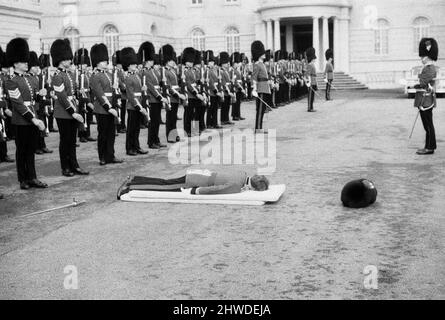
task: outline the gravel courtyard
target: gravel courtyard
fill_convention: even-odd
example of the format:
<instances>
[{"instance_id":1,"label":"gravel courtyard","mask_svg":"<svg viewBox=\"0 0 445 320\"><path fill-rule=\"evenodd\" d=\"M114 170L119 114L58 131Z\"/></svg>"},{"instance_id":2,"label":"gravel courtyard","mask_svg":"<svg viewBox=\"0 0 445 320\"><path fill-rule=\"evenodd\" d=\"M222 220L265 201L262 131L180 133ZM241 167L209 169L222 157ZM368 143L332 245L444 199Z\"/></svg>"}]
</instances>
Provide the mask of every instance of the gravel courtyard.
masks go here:
<instances>
[{"instance_id":1,"label":"gravel courtyard","mask_svg":"<svg viewBox=\"0 0 445 320\"><path fill-rule=\"evenodd\" d=\"M278 204L259 207L123 203L116 201L117 188L129 174L172 177L182 175L189 165L169 164L166 151L150 151L149 155L130 159L124 155L124 135L118 136L116 144L117 156L127 160L123 165L99 167L95 144L82 144L78 150L79 163L93 173L88 177L65 178L61 176L57 150L58 134L52 134L47 145L56 152L48 156L38 156L36 164L39 178L51 185L48 190L24 192L18 189L14 164L0 164L0 191L7 198L0 201L0 299L445 299L445 123L444 98L434 112L439 148L434 156L422 157L414 154L424 143L424 131L419 120L412 139L408 139L416 113L412 102L396 91L333 92L334 101L324 103L316 99L317 113L306 113L306 99L280 108L266 116L267 127L277 130L277 148L276 171L271 177L273 184L287 184L287 192ZM340 192L346 182L363 177L374 181L379 192L378 204L363 210L344 209L340 202ZM64 289L65 266L75 266L78 272L78 290ZM378 290L366 289L364 270L368 265L378 268ZM88 201L82 206L29 217L29 213L71 203L73 199ZM254 123L254 103L243 103L243 115L248 119L238 124L237 128L251 128ZM255 172L255 166L242 165L234 168ZM14 157L15 145L9 142L9 154ZM146 129L140 138L146 148ZM160 128L165 141L164 127Z\"/></svg>"}]
</instances>

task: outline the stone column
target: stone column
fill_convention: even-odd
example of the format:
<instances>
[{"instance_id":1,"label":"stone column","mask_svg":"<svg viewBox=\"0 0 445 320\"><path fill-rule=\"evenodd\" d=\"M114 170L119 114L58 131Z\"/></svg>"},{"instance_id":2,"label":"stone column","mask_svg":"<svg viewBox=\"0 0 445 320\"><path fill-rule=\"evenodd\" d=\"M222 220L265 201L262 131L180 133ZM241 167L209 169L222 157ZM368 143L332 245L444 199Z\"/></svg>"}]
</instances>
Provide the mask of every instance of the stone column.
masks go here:
<instances>
[{"instance_id":1,"label":"stone column","mask_svg":"<svg viewBox=\"0 0 445 320\"><path fill-rule=\"evenodd\" d=\"M316 52L316 56L318 57L318 60L320 60L320 47L319 28L319 17L313 17L313 48L314 48ZM319 63L317 63L316 64L319 68ZM319 71L318 69L317 72Z\"/></svg>"},{"instance_id":2,"label":"stone column","mask_svg":"<svg viewBox=\"0 0 445 320\"><path fill-rule=\"evenodd\" d=\"M339 26L339 22L338 17L334 17L334 40L333 38L334 44L334 49L333 47L334 53L334 61L335 69L340 70L342 69L340 57L341 53L340 40Z\"/></svg>"},{"instance_id":3,"label":"stone column","mask_svg":"<svg viewBox=\"0 0 445 320\"><path fill-rule=\"evenodd\" d=\"M326 62L325 55L326 50L330 49L329 48L329 28L328 19L327 17L323 17L323 38L322 42L323 44L323 48L320 53L320 61L322 61L322 63L323 70Z\"/></svg>"},{"instance_id":4,"label":"stone column","mask_svg":"<svg viewBox=\"0 0 445 320\"><path fill-rule=\"evenodd\" d=\"M341 67L343 72L348 73L349 73L349 18L342 18L339 22L340 43L341 51L339 59L341 60Z\"/></svg>"},{"instance_id":5,"label":"stone column","mask_svg":"<svg viewBox=\"0 0 445 320\"><path fill-rule=\"evenodd\" d=\"M273 21L269 20L266 22L267 34L266 46L266 50L268 49L272 49L273 45L273 37L272 22Z\"/></svg>"},{"instance_id":6,"label":"stone column","mask_svg":"<svg viewBox=\"0 0 445 320\"><path fill-rule=\"evenodd\" d=\"M280 24L280 20L278 19L274 21L274 50L275 52L281 49L281 39Z\"/></svg>"},{"instance_id":7,"label":"stone column","mask_svg":"<svg viewBox=\"0 0 445 320\"><path fill-rule=\"evenodd\" d=\"M288 24L287 26L286 24L286 51L290 53L291 52L292 52L294 47L293 40L293 26L292 24Z\"/></svg>"}]
</instances>

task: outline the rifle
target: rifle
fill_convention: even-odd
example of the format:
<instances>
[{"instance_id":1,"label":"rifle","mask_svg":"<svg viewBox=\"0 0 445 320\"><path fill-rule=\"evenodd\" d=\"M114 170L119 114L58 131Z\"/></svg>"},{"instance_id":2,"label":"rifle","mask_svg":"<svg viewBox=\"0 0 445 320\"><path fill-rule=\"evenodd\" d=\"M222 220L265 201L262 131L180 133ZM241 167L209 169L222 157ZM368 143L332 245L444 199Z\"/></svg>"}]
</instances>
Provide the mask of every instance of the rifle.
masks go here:
<instances>
[{"instance_id":1,"label":"rifle","mask_svg":"<svg viewBox=\"0 0 445 320\"><path fill-rule=\"evenodd\" d=\"M183 59L183 52L181 55L181 89L186 98L183 102L183 106L187 108L189 104L188 99L187 89L186 82L185 69L185 65L182 63Z\"/></svg>"},{"instance_id":2,"label":"rifle","mask_svg":"<svg viewBox=\"0 0 445 320\"><path fill-rule=\"evenodd\" d=\"M163 94L166 98L168 102L166 103L165 108L167 111L171 111L172 109L170 97L170 95L168 91L167 83L167 79L165 71L165 66L163 66L163 50L161 46L160 56L161 64L162 64L161 71L161 78L162 78L161 82L162 92Z\"/></svg>"},{"instance_id":3,"label":"rifle","mask_svg":"<svg viewBox=\"0 0 445 320\"><path fill-rule=\"evenodd\" d=\"M2 80L0 78L0 142L2 142L6 141L6 137L7 137L6 132L5 121L4 123L5 115L3 109L5 106L6 108L6 102L4 101L3 88Z\"/></svg>"},{"instance_id":4,"label":"rifle","mask_svg":"<svg viewBox=\"0 0 445 320\"><path fill-rule=\"evenodd\" d=\"M78 97L79 103L79 110L83 115L84 121L80 126L79 130L82 132L86 132L86 123L85 125L86 117L86 112L87 114L86 106L89 100L88 96L85 91L84 84L85 86L85 73L83 69L84 62L84 58L85 50L83 45L81 57L80 78L79 80L79 76L76 76L76 82L80 82L79 85Z\"/></svg>"},{"instance_id":5,"label":"rifle","mask_svg":"<svg viewBox=\"0 0 445 320\"><path fill-rule=\"evenodd\" d=\"M113 73L113 88L112 103L112 107L117 111L117 115L118 115L115 120L115 125L120 125L121 123L121 109L122 105L121 98L121 93L118 85L119 81L117 72L117 68L114 68Z\"/></svg>"}]
</instances>

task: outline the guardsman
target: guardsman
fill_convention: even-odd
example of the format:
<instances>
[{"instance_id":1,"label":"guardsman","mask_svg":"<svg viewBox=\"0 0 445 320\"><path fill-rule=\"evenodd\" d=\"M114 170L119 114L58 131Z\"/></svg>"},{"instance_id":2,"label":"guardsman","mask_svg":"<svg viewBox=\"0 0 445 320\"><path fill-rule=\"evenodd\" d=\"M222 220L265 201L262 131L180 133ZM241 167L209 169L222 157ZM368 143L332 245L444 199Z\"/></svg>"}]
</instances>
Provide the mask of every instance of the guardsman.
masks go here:
<instances>
[{"instance_id":1,"label":"guardsman","mask_svg":"<svg viewBox=\"0 0 445 320\"><path fill-rule=\"evenodd\" d=\"M141 125L140 124L148 121L143 121L144 119L148 119L148 111L142 103L143 94L142 93L142 82L138 72L138 58L136 53L133 48L127 47L118 53L119 55L119 60L122 66L124 72L128 72L124 79L124 83L126 90L126 95L127 101L126 105L128 118L128 124L126 132L126 151L128 156L136 156L139 154L144 155L149 153L140 147L139 138Z\"/></svg>"},{"instance_id":2,"label":"guardsman","mask_svg":"<svg viewBox=\"0 0 445 320\"><path fill-rule=\"evenodd\" d=\"M91 137L91 131L92 115L94 111L94 106L91 99L90 84L90 77L87 69L91 66L91 63L88 50L83 48L77 51L74 57L74 65L76 66L75 75L77 91L77 98L79 102L79 112L85 120L86 126L86 130L79 130L80 143L93 142L97 140Z\"/></svg>"},{"instance_id":3,"label":"guardsman","mask_svg":"<svg viewBox=\"0 0 445 320\"><path fill-rule=\"evenodd\" d=\"M7 139L8 141L7 132L7 122L11 122L12 112L8 106L8 101L6 95L6 82L9 78L8 74L2 73L3 69L6 69L6 56L1 47L0 48L0 163L3 162L11 163L14 162L7 154Z\"/></svg>"},{"instance_id":4,"label":"guardsman","mask_svg":"<svg viewBox=\"0 0 445 320\"><path fill-rule=\"evenodd\" d=\"M244 84L244 87L247 93L247 98L246 96L247 101L252 99L252 94L251 96L252 90L251 80L252 74L252 65L249 61L249 59L243 52L242 57L242 62L243 60L242 68L242 72ZM242 118L242 120L246 120L244 119Z\"/></svg>"},{"instance_id":5,"label":"guardsman","mask_svg":"<svg viewBox=\"0 0 445 320\"><path fill-rule=\"evenodd\" d=\"M267 131L263 131L263 119L266 108L264 101L270 101L268 97L271 93L268 73L265 64L264 66L264 61L266 58L266 52L264 46L264 44L260 41L253 42L251 47L252 55L252 59L254 63L252 76L253 88L252 95L257 99L256 104L256 117L255 132L260 134L262 133L267 134Z\"/></svg>"},{"instance_id":6,"label":"guardsman","mask_svg":"<svg viewBox=\"0 0 445 320\"><path fill-rule=\"evenodd\" d=\"M166 119L166 134L168 143L175 143L180 142L180 138L178 134L177 128L178 112L179 104L186 99L184 94L180 93L179 78L178 74L176 71L176 54L173 47L168 44L161 48L161 54L163 69L163 85L165 86L170 98L170 110L167 110Z\"/></svg>"},{"instance_id":7,"label":"guardsman","mask_svg":"<svg viewBox=\"0 0 445 320\"><path fill-rule=\"evenodd\" d=\"M197 82L196 75L193 69L193 65L195 60L195 49L189 47L184 50L183 55L183 62L185 65L184 75L185 79L185 86L187 94L188 101L188 105L185 109L184 118L184 129L188 136L188 137L192 137L192 123L196 113L205 97L200 94Z\"/></svg>"},{"instance_id":8,"label":"guardsman","mask_svg":"<svg viewBox=\"0 0 445 320\"><path fill-rule=\"evenodd\" d=\"M200 50L195 50L194 68L195 76L197 83L199 93L203 96L204 100L198 105L195 111L195 115L194 120L195 123L199 123L199 132L202 133L206 129L205 118L206 111L207 105L207 100L208 98L206 92L207 88L206 79L206 70L205 65L203 59L203 54Z\"/></svg>"},{"instance_id":9,"label":"guardsman","mask_svg":"<svg viewBox=\"0 0 445 320\"><path fill-rule=\"evenodd\" d=\"M45 124L47 128L50 133L56 133L59 131L54 128L54 102L56 97L52 83L52 79L54 74L57 69L51 65L51 59L49 54L42 53L39 58L40 64L41 70L42 68L42 73L45 79L45 87L47 90L47 96L45 97L45 101L47 108L47 112L45 120Z\"/></svg>"},{"instance_id":10,"label":"guardsman","mask_svg":"<svg viewBox=\"0 0 445 320\"><path fill-rule=\"evenodd\" d=\"M228 52L221 52L219 56L219 61L221 69L221 84L223 88L224 94L224 99L221 110L221 125L234 125L234 123L230 121L229 115L230 113L230 108L232 100L233 95L232 90L232 80L230 77L230 58Z\"/></svg>"},{"instance_id":11,"label":"guardsman","mask_svg":"<svg viewBox=\"0 0 445 320\"><path fill-rule=\"evenodd\" d=\"M30 58L29 47L27 41L17 37L7 44L6 57L8 64L14 68L14 73L10 80L6 81L6 87L9 97L12 109L12 122L16 127L16 159L18 179L21 189L26 190L33 188L43 189L48 187L48 185L38 180L35 168L35 149L36 151L39 135L39 130L44 131L45 127L43 122L37 118L35 108L34 91L30 82L26 75L28 68L28 63Z\"/></svg>"},{"instance_id":12,"label":"guardsman","mask_svg":"<svg viewBox=\"0 0 445 320\"><path fill-rule=\"evenodd\" d=\"M7 140L14 140L15 138L15 128L13 124L12 123L12 110L9 103L7 96L7 91L4 87L4 94L6 97L6 108L5 112L6 118L4 121L5 122L6 130ZM6 82L11 76L10 71L10 67L7 62L6 58L6 54L4 54L3 57L3 63L0 62L1 66L0 73L0 77L3 81L3 86L5 86ZM1 60L1 55L0 58Z\"/></svg>"},{"instance_id":13,"label":"guardsman","mask_svg":"<svg viewBox=\"0 0 445 320\"><path fill-rule=\"evenodd\" d=\"M416 86L417 91L416 94L415 105L419 110L423 125L426 132L426 138L425 147L417 151L417 155L430 155L434 154L437 147L435 129L433 121L433 110L437 105L436 94L435 90L436 86L437 69L434 63L438 60L438 56L439 50L437 41L432 38L423 38L420 43L419 48L419 55L423 64L423 68L419 76L419 80L420 84Z\"/></svg>"},{"instance_id":14,"label":"guardsman","mask_svg":"<svg viewBox=\"0 0 445 320\"><path fill-rule=\"evenodd\" d=\"M210 99L210 107L207 113L207 128L212 129L223 129L218 123L218 112L220 105L224 98L224 94L221 88L219 77L220 75L220 69L215 63L216 60L213 51L208 50L205 55L206 61L208 65L207 75L208 81L208 92Z\"/></svg>"},{"instance_id":15,"label":"guardsman","mask_svg":"<svg viewBox=\"0 0 445 320\"><path fill-rule=\"evenodd\" d=\"M48 109L46 100L48 92L47 89L40 66L40 62L35 52L31 51L30 54L30 60L28 64L29 70L27 76L33 90L35 104L34 108L39 119L46 123L46 118L48 113ZM46 154L54 152L46 147L45 138L49 132L41 132L38 141L38 145L35 153L39 155Z\"/></svg>"},{"instance_id":16,"label":"guardsman","mask_svg":"<svg viewBox=\"0 0 445 320\"><path fill-rule=\"evenodd\" d=\"M150 122L148 130L148 148L158 150L167 146L161 143L159 137L159 131L162 120L161 117L161 112L163 104L168 104L167 98L162 97L160 83L160 75L154 67L155 55L155 49L152 43L147 41L142 44L141 45L138 52L138 59L141 64L142 62L143 68L141 73L142 85L142 90L147 93L150 112Z\"/></svg>"},{"instance_id":17,"label":"guardsman","mask_svg":"<svg viewBox=\"0 0 445 320\"><path fill-rule=\"evenodd\" d=\"M326 60L325 74L326 90L326 99L327 101L332 100L331 97L331 91L332 85L334 78L333 54L333 53L332 49L328 49L325 54Z\"/></svg>"},{"instance_id":18,"label":"guardsman","mask_svg":"<svg viewBox=\"0 0 445 320\"><path fill-rule=\"evenodd\" d=\"M234 52L231 57L232 65L232 75L231 75L233 82L233 88L236 96L235 101L232 106L232 115L233 121L242 121L241 114L241 104L242 100L247 94L243 86L243 79L241 71L241 67L242 59L240 52Z\"/></svg>"},{"instance_id":19,"label":"guardsman","mask_svg":"<svg viewBox=\"0 0 445 320\"><path fill-rule=\"evenodd\" d=\"M92 66L95 70L90 80L90 84L94 101L94 112L97 120L98 140L98 154L101 167L110 164L119 164L124 161L115 157L115 151L116 123L120 123L118 110L120 107L115 98L116 93L119 83L108 70L109 66L109 59L108 50L105 44L95 44L91 50L91 54Z\"/></svg>"},{"instance_id":20,"label":"guardsman","mask_svg":"<svg viewBox=\"0 0 445 320\"><path fill-rule=\"evenodd\" d=\"M125 82L125 73L123 69L122 63L120 59L120 50L117 50L113 56L113 64L115 68L115 72L117 72L119 83L119 87L121 95L121 105L120 116L121 122L118 126L118 133L122 134L126 133L127 127L126 122L127 124L127 110L126 106L127 100Z\"/></svg>"},{"instance_id":21,"label":"guardsman","mask_svg":"<svg viewBox=\"0 0 445 320\"><path fill-rule=\"evenodd\" d=\"M70 43L68 39L58 39L51 45L51 54L53 65L57 70L53 76L52 83L56 98L54 104L54 113L59 131L60 139L59 150L62 173L63 176L72 177L75 175L89 175L89 173L81 168L77 160L76 148L77 134L79 126L84 126L84 119L79 113L78 102L75 96L75 80L70 71L72 65L73 55Z\"/></svg>"},{"instance_id":22,"label":"guardsman","mask_svg":"<svg viewBox=\"0 0 445 320\"><path fill-rule=\"evenodd\" d=\"M315 60L317 59L315 50L312 46L306 50L307 66L307 70L305 76L306 85L308 88L308 112L317 112L314 109L315 92L318 91L317 78L317 73L315 64Z\"/></svg>"}]
</instances>

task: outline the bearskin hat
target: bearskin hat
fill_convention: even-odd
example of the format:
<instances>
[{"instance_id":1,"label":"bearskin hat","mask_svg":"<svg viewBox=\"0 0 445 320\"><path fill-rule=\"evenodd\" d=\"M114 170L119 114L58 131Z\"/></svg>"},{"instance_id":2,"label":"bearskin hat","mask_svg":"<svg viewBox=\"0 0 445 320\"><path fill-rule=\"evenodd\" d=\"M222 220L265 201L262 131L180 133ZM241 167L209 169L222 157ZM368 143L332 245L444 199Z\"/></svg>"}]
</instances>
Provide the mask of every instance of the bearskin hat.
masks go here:
<instances>
[{"instance_id":1,"label":"bearskin hat","mask_svg":"<svg viewBox=\"0 0 445 320\"><path fill-rule=\"evenodd\" d=\"M86 49L80 49L75 53L73 63L77 66L84 64L88 66L91 66L91 63L88 50Z\"/></svg>"},{"instance_id":2,"label":"bearskin hat","mask_svg":"<svg viewBox=\"0 0 445 320\"><path fill-rule=\"evenodd\" d=\"M230 61L231 59L232 66L235 63L240 63L242 62L242 58L240 53L238 52L234 52L231 56Z\"/></svg>"},{"instance_id":3,"label":"bearskin hat","mask_svg":"<svg viewBox=\"0 0 445 320\"><path fill-rule=\"evenodd\" d=\"M137 65L138 63L138 58L136 53L134 49L130 47L128 47L123 49L119 52L120 60L121 63L124 70L124 71L128 71L128 67L131 65Z\"/></svg>"},{"instance_id":4,"label":"bearskin hat","mask_svg":"<svg viewBox=\"0 0 445 320\"><path fill-rule=\"evenodd\" d=\"M271 50L270 49L265 52L266 58L265 60L268 61L272 60L271 59Z\"/></svg>"},{"instance_id":5,"label":"bearskin hat","mask_svg":"<svg viewBox=\"0 0 445 320\"><path fill-rule=\"evenodd\" d=\"M281 56L281 50L279 50L275 52L274 55L274 61L279 61Z\"/></svg>"},{"instance_id":6,"label":"bearskin hat","mask_svg":"<svg viewBox=\"0 0 445 320\"><path fill-rule=\"evenodd\" d=\"M317 59L315 49L312 47L311 47L307 49L305 53L307 60L308 63L312 62L313 60Z\"/></svg>"},{"instance_id":7,"label":"bearskin hat","mask_svg":"<svg viewBox=\"0 0 445 320\"><path fill-rule=\"evenodd\" d=\"M44 68L46 68L50 66L50 58L49 54L41 54L39 58L40 67L43 69Z\"/></svg>"},{"instance_id":8,"label":"bearskin hat","mask_svg":"<svg viewBox=\"0 0 445 320\"><path fill-rule=\"evenodd\" d=\"M37 53L33 51L31 51L30 54L30 58L28 63L28 67L29 69L33 67L40 67L40 62L38 58Z\"/></svg>"},{"instance_id":9,"label":"bearskin hat","mask_svg":"<svg viewBox=\"0 0 445 320\"><path fill-rule=\"evenodd\" d=\"M207 50L209 51L206 51L205 55L204 59L205 57L205 63L208 64L210 62L215 62L215 58L214 53L212 50Z\"/></svg>"},{"instance_id":10,"label":"bearskin hat","mask_svg":"<svg viewBox=\"0 0 445 320\"><path fill-rule=\"evenodd\" d=\"M2 68L6 67L7 63L6 65L6 58L5 54L2 49L0 45L0 68Z\"/></svg>"},{"instance_id":11,"label":"bearskin hat","mask_svg":"<svg viewBox=\"0 0 445 320\"><path fill-rule=\"evenodd\" d=\"M6 64L9 66L13 66L15 62L16 63L20 62L25 63L29 61L30 59L30 55L28 42L24 39L20 38L15 38L8 43L6 50Z\"/></svg>"},{"instance_id":12,"label":"bearskin hat","mask_svg":"<svg viewBox=\"0 0 445 320\"><path fill-rule=\"evenodd\" d=\"M359 180L351 181L343 188L341 196L341 200L344 206L350 208L365 208L375 203L377 199L377 190L372 182L368 180L364 179Z\"/></svg>"},{"instance_id":13,"label":"bearskin hat","mask_svg":"<svg viewBox=\"0 0 445 320\"><path fill-rule=\"evenodd\" d=\"M91 49L91 57L92 67L95 69L100 62L109 61L109 56L107 47L105 44L101 43L102 44L95 44Z\"/></svg>"},{"instance_id":14,"label":"bearskin hat","mask_svg":"<svg viewBox=\"0 0 445 320\"><path fill-rule=\"evenodd\" d=\"M161 47L160 52L161 61L162 65L166 65L169 61L175 61L176 57L176 54L173 47L170 45L168 44Z\"/></svg>"},{"instance_id":15,"label":"bearskin hat","mask_svg":"<svg viewBox=\"0 0 445 320\"><path fill-rule=\"evenodd\" d=\"M245 53L243 53L242 52L241 57L242 62L244 62L248 64L249 62L249 60Z\"/></svg>"},{"instance_id":16,"label":"bearskin hat","mask_svg":"<svg viewBox=\"0 0 445 320\"><path fill-rule=\"evenodd\" d=\"M73 54L69 39L58 39L53 42L53 43L51 47L50 52L52 58L53 64L54 67L58 67L61 62L69 60L69 61L73 60Z\"/></svg>"},{"instance_id":17,"label":"bearskin hat","mask_svg":"<svg viewBox=\"0 0 445 320\"><path fill-rule=\"evenodd\" d=\"M332 58L333 60L333 53L332 49L329 48L326 52L325 55L326 60L328 60Z\"/></svg>"},{"instance_id":18,"label":"bearskin hat","mask_svg":"<svg viewBox=\"0 0 445 320\"><path fill-rule=\"evenodd\" d=\"M431 60L436 61L438 60L438 55L439 51L438 44L436 40L432 38L423 38L420 43L419 48L419 56L422 57L426 56L430 58Z\"/></svg>"},{"instance_id":19,"label":"bearskin hat","mask_svg":"<svg viewBox=\"0 0 445 320\"><path fill-rule=\"evenodd\" d=\"M251 48L252 58L254 62L258 61L260 57L266 53L264 45L261 41L254 41L251 46Z\"/></svg>"},{"instance_id":20,"label":"bearskin hat","mask_svg":"<svg viewBox=\"0 0 445 320\"><path fill-rule=\"evenodd\" d=\"M230 62L230 58L228 53L226 52L221 52L219 55L219 60L220 58L219 64L221 65L226 64Z\"/></svg>"},{"instance_id":21,"label":"bearskin hat","mask_svg":"<svg viewBox=\"0 0 445 320\"><path fill-rule=\"evenodd\" d=\"M195 50L194 65L201 65L201 64L203 60L202 52L198 50Z\"/></svg>"},{"instance_id":22,"label":"bearskin hat","mask_svg":"<svg viewBox=\"0 0 445 320\"><path fill-rule=\"evenodd\" d=\"M155 50L154 46L151 42L145 41L147 42L142 43L137 54L138 56L139 63L144 63L148 61L154 61L155 59Z\"/></svg>"},{"instance_id":23,"label":"bearskin hat","mask_svg":"<svg viewBox=\"0 0 445 320\"><path fill-rule=\"evenodd\" d=\"M190 47L186 48L185 48L182 56L183 64L188 63L186 62L193 63L194 63L195 57L195 49Z\"/></svg>"}]
</instances>

